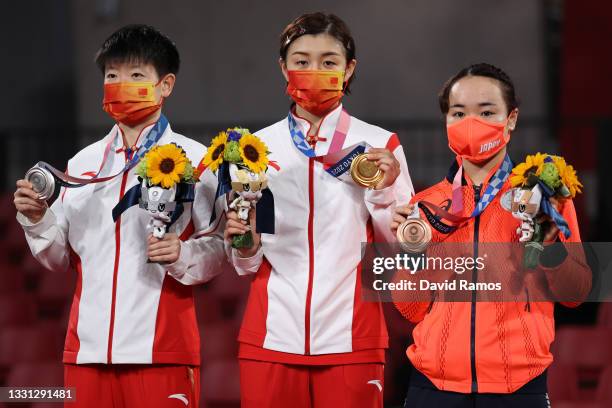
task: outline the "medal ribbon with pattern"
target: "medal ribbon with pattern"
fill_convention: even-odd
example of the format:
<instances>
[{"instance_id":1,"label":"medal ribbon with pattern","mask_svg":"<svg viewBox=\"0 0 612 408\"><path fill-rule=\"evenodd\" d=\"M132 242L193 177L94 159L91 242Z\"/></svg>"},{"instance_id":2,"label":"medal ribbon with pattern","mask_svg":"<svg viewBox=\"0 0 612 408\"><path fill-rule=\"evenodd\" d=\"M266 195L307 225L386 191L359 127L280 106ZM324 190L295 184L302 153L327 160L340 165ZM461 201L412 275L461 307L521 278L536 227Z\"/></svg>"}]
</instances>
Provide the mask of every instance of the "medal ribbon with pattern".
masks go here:
<instances>
[{"instance_id":1,"label":"medal ribbon with pattern","mask_svg":"<svg viewBox=\"0 0 612 408\"><path fill-rule=\"evenodd\" d=\"M462 175L463 174L461 165L453 181L453 200L450 213L436 205L426 201L421 201L417 204L424 212L428 220L435 228L444 233L449 233L453 231L462 223L481 214L495 198L510 175L513 165L507 153L502 163L492 177L485 191L476 205L470 216L463 216L459 215L463 210L463 202L461 186ZM440 222L442 218L455 225L449 226Z\"/></svg>"},{"instance_id":2,"label":"medal ribbon with pattern","mask_svg":"<svg viewBox=\"0 0 612 408\"><path fill-rule=\"evenodd\" d=\"M307 139L291 111L288 116L288 122L291 138L297 149L307 157L312 158L322 163L327 173L334 177L344 181L352 181L350 174L350 167L353 160L357 156L366 152L371 146L365 142L356 143L346 148L342 149L344 143L350 126L350 115L342 108L331 142L328 152L324 155L317 156L313 147L308 143Z\"/></svg>"},{"instance_id":3,"label":"medal ribbon with pattern","mask_svg":"<svg viewBox=\"0 0 612 408\"><path fill-rule=\"evenodd\" d=\"M105 177L98 177L106 162L112 144L119 132L110 140L106 147L101 165L96 175L90 179L79 178L72 176L60 171L49 164L45 162L39 162L37 166L44 168L51 172L59 184L64 187L71 188L80 187L88 184L104 182L112 179L120 175L136 166L142 157L160 140L168 125L168 119L162 114L158 120L150 130L141 144L121 171L113 175Z\"/></svg>"}]
</instances>

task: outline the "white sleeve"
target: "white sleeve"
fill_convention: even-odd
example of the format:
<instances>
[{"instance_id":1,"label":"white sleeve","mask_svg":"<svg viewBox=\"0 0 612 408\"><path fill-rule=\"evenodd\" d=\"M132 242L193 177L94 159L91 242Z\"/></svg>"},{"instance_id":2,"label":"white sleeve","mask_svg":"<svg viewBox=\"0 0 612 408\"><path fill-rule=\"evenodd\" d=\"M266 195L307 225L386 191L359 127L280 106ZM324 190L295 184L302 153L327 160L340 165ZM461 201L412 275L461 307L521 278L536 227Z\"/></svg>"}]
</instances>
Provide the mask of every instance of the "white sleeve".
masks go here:
<instances>
[{"instance_id":1,"label":"white sleeve","mask_svg":"<svg viewBox=\"0 0 612 408\"><path fill-rule=\"evenodd\" d=\"M243 276L257 273L263 261L263 246L261 246L255 254L250 257L246 258L241 257L236 249L231 247L231 246L228 242L226 245L226 250L235 269L238 274L239 275Z\"/></svg>"},{"instance_id":2,"label":"white sleeve","mask_svg":"<svg viewBox=\"0 0 612 408\"><path fill-rule=\"evenodd\" d=\"M183 284L192 285L207 282L230 267L227 261L224 248L223 235L225 221L222 199L215 201L217 182L216 177L209 171L205 171L202 175L200 180L195 187L195 196L192 206L191 215L194 228L194 233L186 240L181 242L181 248L179 258L176 262L164 266L170 275ZM213 206L216 206L214 222L209 224Z\"/></svg>"},{"instance_id":3,"label":"white sleeve","mask_svg":"<svg viewBox=\"0 0 612 408\"><path fill-rule=\"evenodd\" d=\"M370 189L365 191L365 202L371 217L374 229L374 234L375 242L395 242L395 238L391 231L390 226L394 211L397 205L407 205L414 194L414 191L402 145L398 145L392 152L400 164L400 174L392 185L380 190L376 190ZM391 137L398 137L394 135Z\"/></svg>"},{"instance_id":4,"label":"white sleeve","mask_svg":"<svg viewBox=\"0 0 612 408\"><path fill-rule=\"evenodd\" d=\"M18 212L16 218L23 228L27 242L34 257L46 268L55 271L64 271L68 269L70 264L68 245L68 231L69 223L64 214L62 198L65 188L62 188L58 197L52 205L46 211L42 219L33 225L24 215Z\"/></svg>"}]
</instances>

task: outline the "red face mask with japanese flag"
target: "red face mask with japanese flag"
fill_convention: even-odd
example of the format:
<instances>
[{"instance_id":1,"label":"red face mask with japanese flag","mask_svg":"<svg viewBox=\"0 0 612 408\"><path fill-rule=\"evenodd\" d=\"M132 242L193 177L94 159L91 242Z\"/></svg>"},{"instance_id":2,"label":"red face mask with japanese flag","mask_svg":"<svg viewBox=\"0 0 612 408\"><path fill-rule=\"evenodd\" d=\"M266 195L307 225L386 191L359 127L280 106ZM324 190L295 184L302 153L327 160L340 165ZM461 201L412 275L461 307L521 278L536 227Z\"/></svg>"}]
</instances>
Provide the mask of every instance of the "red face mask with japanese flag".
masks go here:
<instances>
[{"instance_id":1,"label":"red face mask with japanese flag","mask_svg":"<svg viewBox=\"0 0 612 408\"><path fill-rule=\"evenodd\" d=\"M339 102L343 95L344 71L312 70L287 70L288 77L287 94L301 107L305 110L316 116L322 116L330 110Z\"/></svg>"},{"instance_id":2,"label":"red face mask with japanese flag","mask_svg":"<svg viewBox=\"0 0 612 408\"><path fill-rule=\"evenodd\" d=\"M447 132L450 149L456 154L464 159L476 164L483 163L495 155L506 146L510 139L510 131L508 127L508 118L504 122L498 123L490 122L474 116L469 116L453 124L447 125Z\"/></svg>"},{"instance_id":3,"label":"red face mask with japanese flag","mask_svg":"<svg viewBox=\"0 0 612 408\"><path fill-rule=\"evenodd\" d=\"M103 109L116 121L124 124L128 126L134 126L138 124L161 108L163 101L163 97L157 102L155 96L155 89L161 82L155 83L148 81L146 82L131 82L109 83L104 85L104 92Z\"/></svg>"}]
</instances>

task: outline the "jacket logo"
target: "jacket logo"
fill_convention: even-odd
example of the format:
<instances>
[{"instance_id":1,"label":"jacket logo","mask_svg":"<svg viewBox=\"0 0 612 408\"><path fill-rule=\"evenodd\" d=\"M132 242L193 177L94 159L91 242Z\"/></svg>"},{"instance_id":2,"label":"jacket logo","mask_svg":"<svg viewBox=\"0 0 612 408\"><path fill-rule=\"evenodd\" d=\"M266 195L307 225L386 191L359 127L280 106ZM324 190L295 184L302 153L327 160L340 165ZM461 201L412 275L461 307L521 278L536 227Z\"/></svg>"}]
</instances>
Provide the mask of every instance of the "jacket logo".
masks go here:
<instances>
[{"instance_id":1,"label":"jacket logo","mask_svg":"<svg viewBox=\"0 0 612 408\"><path fill-rule=\"evenodd\" d=\"M450 198L443 201L443 202L439 204L439 207L447 211L449 210L452 204L452 200Z\"/></svg>"},{"instance_id":2,"label":"jacket logo","mask_svg":"<svg viewBox=\"0 0 612 408\"><path fill-rule=\"evenodd\" d=\"M382 388L381 380L375 379L376 380L371 380L367 382L367 384L371 384L376 386L378 388L379 392L383 392L382 391L383 386Z\"/></svg>"},{"instance_id":3,"label":"jacket logo","mask_svg":"<svg viewBox=\"0 0 612 408\"><path fill-rule=\"evenodd\" d=\"M177 399L184 403L185 407L189 405L189 402L185 394L173 394L168 396L168 399Z\"/></svg>"}]
</instances>

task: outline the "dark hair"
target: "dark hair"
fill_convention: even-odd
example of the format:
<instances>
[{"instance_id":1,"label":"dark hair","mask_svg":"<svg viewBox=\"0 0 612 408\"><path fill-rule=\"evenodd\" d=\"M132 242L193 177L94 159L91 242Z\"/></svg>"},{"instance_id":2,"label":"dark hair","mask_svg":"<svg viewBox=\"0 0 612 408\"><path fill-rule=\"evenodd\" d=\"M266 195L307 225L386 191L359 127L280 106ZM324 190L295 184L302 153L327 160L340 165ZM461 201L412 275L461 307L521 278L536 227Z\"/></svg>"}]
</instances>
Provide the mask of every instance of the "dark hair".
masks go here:
<instances>
[{"instance_id":1,"label":"dark hair","mask_svg":"<svg viewBox=\"0 0 612 408\"><path fill-rule=\"evenodd\" d=\"M107 64L115 62L123 62L136 61L147 64L152 64L156 70L160 78L170 73L174 74L178 73L180 64L180 59L178 51L173 41L152 26L138 24L125 26L112 34L106 39L96 54L95 61L100 70L104 73Z\"/></svg>"},{"instance_id":2,"label":"dark hair","mask_svg":"<svg viewBox=\"0 0 612 408\"><path fill-rule=\"evenodd\" d=\"M355 43L347 24L337 16L333 14L327 14L320 12L315 12L301 15L290 23L283 31L280 37L280 57L285 61L288 49L292 42L304 35L310 35L327 34L333 37L341 43L345 50L347 63L354 59L356 55ZM346 84L345 93L350 93L350 85L355 77L354 73Z\"/></svg>"},{"instance_id":3,"label":"dark hair","mask_svg":"<svg viewBox=\"0 0 612 408\"><path fill-rule=\"evenodd\" d=\"M439 106L442 113L445 115L449 112L449 98L450 90L457 81L468 76L479 76L491 78L500 82L503 97L509 113L519 106L519 101L516 95L514 84L510 77L501 69L493 65L486 63L477 63L469 66L461 70L455 75L446 81L438 96L439 100Z\"/></svg>"}]
</instances>

